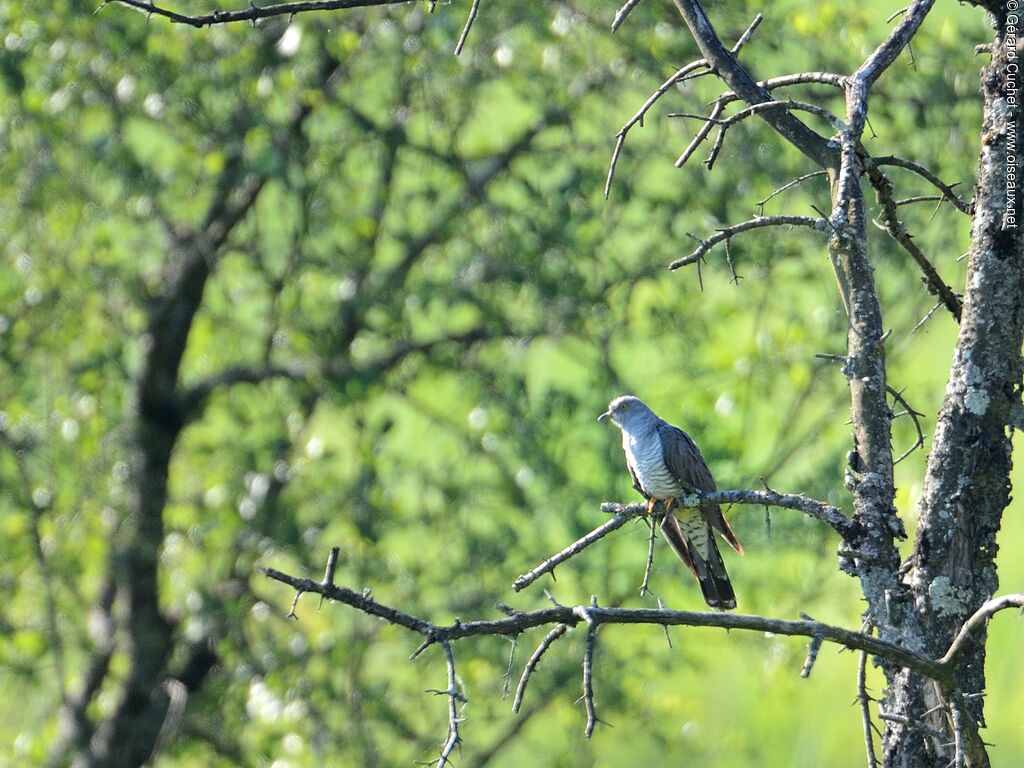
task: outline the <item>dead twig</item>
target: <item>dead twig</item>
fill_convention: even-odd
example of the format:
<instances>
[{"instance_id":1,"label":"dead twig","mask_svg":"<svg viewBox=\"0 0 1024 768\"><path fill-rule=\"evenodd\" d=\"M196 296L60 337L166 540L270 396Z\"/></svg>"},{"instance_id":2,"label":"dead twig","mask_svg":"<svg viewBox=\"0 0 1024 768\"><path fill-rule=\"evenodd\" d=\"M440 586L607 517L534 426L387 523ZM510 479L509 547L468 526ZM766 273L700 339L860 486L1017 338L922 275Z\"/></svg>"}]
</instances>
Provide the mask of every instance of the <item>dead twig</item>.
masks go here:
<instances>
[{"instance_id":1,"label":"dead twig","mask_svg":"<svg viewBox=\"0 0 1024 768\"><path fill-rule=\"evenodd\" d=\"M467 40L471 29L477 17L479 8L480 0L473 0L465 25L461 33L454 50L454 56L460 55Z\"/></svg>"},{"instance_id":2,"label":"dead twig","mask_svg":"<svg viewBox=\"0 0 1024 768\"><path fill-rule=\"evenodd\" d=\"M805 226L820 232L826 231L827 225L823 219L803 216L778 215L777 216L758 217L717 231L712 237L705 239L690 235L700 244L691 254L670 263L669 269L674 270L700 261L714 246L743 232L766 227L779 226Z\"/></svg>"}]
</instances>

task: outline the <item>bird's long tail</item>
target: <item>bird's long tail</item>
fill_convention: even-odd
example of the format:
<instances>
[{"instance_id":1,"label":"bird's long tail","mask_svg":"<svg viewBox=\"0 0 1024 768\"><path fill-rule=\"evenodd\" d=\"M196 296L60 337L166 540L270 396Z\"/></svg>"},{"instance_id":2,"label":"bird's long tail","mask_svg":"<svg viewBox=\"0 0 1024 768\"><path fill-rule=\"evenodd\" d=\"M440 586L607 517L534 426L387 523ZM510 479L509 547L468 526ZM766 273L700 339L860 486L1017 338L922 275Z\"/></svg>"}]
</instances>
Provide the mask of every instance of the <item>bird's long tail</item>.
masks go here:
<instances>
[{"instance_id":1,"label":"bird's long tail","mask_svg":"<svg viewBox=\"0 0 1024 768\"><path fill-rule=\"evenodd\" d=\"M705 524L695 535L706 537L706 547L693 546L685 537L675 516L670 513L664 517L661 526L663 534L673 550L688 567L696 578L701 588L704 599L710 607L725 610L734 609L736 605L735 594L713 534L711 526ZM706 549L707 557L701 554L700 549Z\"/></svg>"}]
</instances>

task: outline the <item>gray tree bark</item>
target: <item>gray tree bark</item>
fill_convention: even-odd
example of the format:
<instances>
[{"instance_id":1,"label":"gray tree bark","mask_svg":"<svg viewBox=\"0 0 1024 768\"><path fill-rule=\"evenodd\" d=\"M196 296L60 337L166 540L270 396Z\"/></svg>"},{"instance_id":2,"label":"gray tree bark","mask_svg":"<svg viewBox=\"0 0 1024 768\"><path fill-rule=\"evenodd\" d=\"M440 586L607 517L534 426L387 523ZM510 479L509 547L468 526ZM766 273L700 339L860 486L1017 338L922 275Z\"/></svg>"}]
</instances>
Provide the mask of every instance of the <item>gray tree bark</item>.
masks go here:
<instances>
[{"instance_id":1,"label":"gray tree bark","mask_svg":"<svg viewBox=\"0 0 1024 768\"><path fill-rule=\"evenodd\" d=\"M984 112L967 280L959 336L928 462L913 559L908 610L901 629L905 645L929 654L942 652L974 609L993 595L998 586L995 537L1010 496L1011 443L1007 425L1021 397L1021 348L1024 337L1024 246L1020 228L1003 227L1007 188L1007 142L1012 120L1019 120L1019 111L1008 104L1010 78L1005 7L994 15L996 34L991 47L992 59L981 76ZM984 691L985 634L983 629L968 648L955 673L955 691L943 691L918 675L903 670L893 678L884 706L945 733L950 727L941 708L934 710L941 698L961 697L968 759L972 767L989 764L976 727L984 724L982 696L972 696ZM885 763L892 766L944 766L953 758L952 749L913 725L893 724L885 741Z\"/></svg>"}]
</instances>

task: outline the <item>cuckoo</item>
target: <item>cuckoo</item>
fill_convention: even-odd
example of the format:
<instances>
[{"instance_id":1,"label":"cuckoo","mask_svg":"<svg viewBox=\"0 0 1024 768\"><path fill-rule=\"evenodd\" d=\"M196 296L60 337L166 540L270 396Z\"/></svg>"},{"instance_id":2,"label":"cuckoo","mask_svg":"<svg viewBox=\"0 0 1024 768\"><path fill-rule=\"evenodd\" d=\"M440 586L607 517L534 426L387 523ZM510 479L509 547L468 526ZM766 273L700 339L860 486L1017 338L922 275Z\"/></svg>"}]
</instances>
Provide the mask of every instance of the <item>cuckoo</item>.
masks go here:
<instances>
[{"instance_id":1,"label":"cuckoo","mask_svg":"<svg viewBox=\"0 0 1024 768\"><path fill-rule=\"evenodd\" d=\"M648 514L653 513L656 502L662 501L666 510L660 527L670 546L698 580L705 600L710 607L721 609L733 609L736 605L735 595L714 537L715 530L741 555L743 549L717 504L704 503L698 508L673 511L675 499L688 492L717 490L715 482L697 446L686 432L664 421L637 397L626 395L614 399L598 421L608 419L621 430L626 462L635 487L648 501Z\"/></svg>"}]
</instances>

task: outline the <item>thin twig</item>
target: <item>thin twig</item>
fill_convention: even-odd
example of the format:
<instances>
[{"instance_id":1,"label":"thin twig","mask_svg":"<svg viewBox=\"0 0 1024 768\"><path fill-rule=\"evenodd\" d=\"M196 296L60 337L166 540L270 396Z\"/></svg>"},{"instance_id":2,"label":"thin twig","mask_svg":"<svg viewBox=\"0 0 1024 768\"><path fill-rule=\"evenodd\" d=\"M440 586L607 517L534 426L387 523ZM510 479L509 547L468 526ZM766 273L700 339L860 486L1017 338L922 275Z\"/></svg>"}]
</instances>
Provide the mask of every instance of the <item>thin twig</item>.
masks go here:
<instances>
[{"instance_id":1,"label":"thin twig","mask_svg":"<svg viewBox=\"0 0 1024 768\"><path fill-rule=\"evenodd\" d=\"M964 728L963 713L955 693L949 697L948 705L950 712L952 723L954 739L954 751L953 768L964 768L965 764L964 741Z\"/></svg>"},{"instance_id":2,"label":"thin twig","mask_svg":"<svg viewBox=\"0 0 1024 768\"><path fill-rule=\"evenodd\" d=\"M625 21L631 13L639 4L642 0L626 0L623 6L618 9L613 19L611 26L612 32L615 32Z\"/></svg>"},{"instance_id":3,"label":"thin twig","mask_svg":"<svg viewBox=\"0 0 1024 768\"><path fill-rule=\"evenodd\" d=\"M355 8L405 4L408 0L318 0L298 2L289 2L259 7L252 5L243 10L229 11L214 11L208 14L198 15L181 14L151 3L147 0L106 0L101 5L99 10L113 3L124 5L150 16L155 15L163 17L174 23L200 28L207 26L246 21L254 22L261 19L284 15L292 16L298 13L337 10L346 10Z\"/></svg>"},{"instance_id":4,"label":"thin twig","mask_svg":"<svg viewBox=\"0 0 1024 768\"><path fill-rule=\"evenodd\" d=\"M510 688L513 667L515 658L515 654L518 646L518 635L512 637L511 641L511 646L507 668L503 678L502 699L507 698Z\"/></svg>"},{"instance_id":5,"label":"thin twig","mask_svg":"<svg viewBox=\"0 0 1024 768\"><path fill-rule=\"evenodd\" d=\"M896 156L872 157L868 163L878 166L890 166L902 168L918 175L923 178L939 190L945 199L961 212L973 216L973 205L963 201L953 190L960 182L948 185L943 182L934 174L926 168L914 162Z\"/></svg>"},{"instance_id":6,"label":"thin twig","mask_svg":"<svg viewBox=\"0 0 1024 768\"><path fill-rule=\"evenodd\" d=\"M444 650L448 675L448 689L443 692L448 698L448 733L440 753L436 768L443 768L450 764L450 756L452 752L461 742L461 737L459 731L459 724L461 720L458 713L458 704L467 702L465 697L458 692L453 653L449 641L443 641L442 646Z\"/></svg>"},{"instance_id":7,"label":"thin twig","mask_svg":"<svg viewBox=\"0 0 1024 768\"><path fill-rule=\"evenodd\" d=\"M890 235L912 258L924 275L926 288L943 303L959 323L962 310L961 302L953 290L942 278L938 272L918 246L899 218L898 205L894 198L893 184L876 164L867 166L867 174L870 182L875 189L877 198L882 207L880 227Z\"/></svg>"},{"instance_id":8,"label":"thin twig","mask_svg":"<svg viewBox=\"0 0 1024 768\"><path fill-rule=\"evenodd\" d=\"M674 261L668 266L671 271L697 262L716 245L740 233L755 229L774 226L805 226L820 232L825 231L827 226L823 219L802 216L778 215L776 216L758 217L717 231L712 237L705 239L692 236L699 242L699 246L689 255Z\"/></svg>"},{"instance_id":9,"label":"thin twig","mask_svg":"<svg viewBox=\"0 0 1024 768\"><path fill-rule=\"evenodd\" d=\"M894 400L898 402L904 407L906 415L910 416L914 425L917 435L914 444L892 462L894 466L906 458L915 450L924 445L925 436L919 420L925 416L911 407L903 395L903 390L897 390L887 384L885 389L893 396Z\"/></svg>"},{"instance_id":10,"label":"thin twig","mask_svg":"<svg viewBox=\"0 0 1024 768\"><path fill-rule=\"evenodd\" d=\"M669 117L677 117L694 118L713 123L718 126L719 131L711 152L705 163L708 170L712 169L724 143L725 133L731 127L754 115L773 110L802 111L808 112L826 120L837 130L842 130L843 125L840 119L824 108L813 104L788 100L771 100L751 105L725 119L720 119L716 117L695 115L688 113L669 113Z\"/></svg>"},{"instance_id":11,"label":"thin twig","mask_svg":"<svg viewBox=\"0 0 1024 768\"><path fill-rule=\"evenodd\" d=\"M947 198L942 195L919 195L901 199L895 201L895 205L898 207L923 202L947 202Z\"/></svg>"},{"instance_id":12,"label":"thin twig","mask_svg":"<svg viewBox=\"0 0 1024 768\"><path fill-rule=\"evenodd\" d=\"M527 685L532 674L536 668L541 658L551 645L568 632L569 626L565 624L557 624L552 630L547 633L527 662L517 687L513 703L513 713L519 713Z\"/></svg>"},{"instance_id":13,"label":"thin twig","mask_svg":"<svg viewBox=\"0 0 1024 768\"><path fill-rule=\"evenodd\" d=\"M648 539L648 550L644 574L641 586L639 592L641 597L647 594L649 587L649 582L653 566L656 535L656 527L655 520L651 519L648 523L650 527L650 531Z\"/></svg>"},{"instance_id":14,"label":"thin twig","mask_svg":"<svg viewBox=\"0 0 1024 768\"><path fill-rule=\"evenodd\" d=\"M289 619L298 620L296 612L297 605L302 594L303 594L303 590L299 589L296 592L291 604L290 608L285 617Z\"/></svg>"},{"instance_id":15,"label":"thin twig","mask_svg":"<svg viewBox=\"0 0 1024 768\"><path fill-rule=\"evenodd\" d=\"M877 768L877 760L875 755L872 731L873 725L870 712L869 703L870 698L867 693L866 684L866 674L867 652L861 651L859 656L857 676L857 696L860 706L862 717L865 746L867 761L867 768Z\"/></svg>"},{"instance_id":16,"label":"thin twig","mask_svg":"<svg viewBox=\"0 0 1024 768\"><path fill-rule=\"evenodd\" d=\"M698 59L683 66L665 80L622 127L615 137L615 142L604 189L604 197L608 198L613 177L628 132L637 124L643 125L644 117L654 104L674 86L684 81L710 72L705 59ZM758 13L730 51L736 55L750 39L763 20L763 16ZM636 3L627 3L618 13L612 27L614 31L621 22L618 15L623 14L622 19L631 12ZM681 165L677 161L677 168Z\"/></svg>"},{"instance_id":17,"label":"thin twig","mask_svg":"<svg viewBox=\"0 0 1024 768\"><path fill-rule=\"evenodd\" d=\"M914 327L911 332L913 334L917 333L924 325L938 310L944 306L941 301L936 303Z\"/></svg>"},{"instance_id":18,"label":"thin twig","mask_svg":"<svg viewBox=\"0 0 1024 768\"><path fill-rule=\"evenodd\" d=\"M582 676L583 698L587 716L584 734L587 739L591 738L598 720L594 701L593 686L593 660L596 643L596 633L599 625L591 616L588 609L581 607L577 609L577 614L587 622L587 632L584 651ZM592 599L592 607L596 607L596 599Z\"/></svg>"},{"instance_id":19,"label":"thin twig","mask_svg":"<svg viewBox=\"0 0 1024 768\"><path fill-rule=\"evenodd\" d=\"M820 636L812 636L808 644L808 648L806 658L800 674L801 678L809 678L819 653L824 639Z\"/></svg>"},{"instance_id":20,"label":"thin twig","mask_svg":"<svg viewBox=\"0 0 1024 768\"><path fill-rule=\"evenodd\" d=\"M330 550L322 583L326 586L333 586L338 557L340 549L337 545ZM318 608L322 607L324 597L321 593ZM292 611L294 614L294 605Z\"/></svg>"},{"instance_id":21,"label":"thin twig","mask_svg":"<svg viewBox=\"0 0 1024 768\"><path fill-rule=\"evenodd\" d=\"M878 714L880 720L898 723L919 731L928 735L932 738L941 741L945 741L949 735L935 729L920 721L898 714L885 712L880 710Z\"/></svg>"},{"instance_id":22,"label":"thin twig","mask_svg":"<svg viewBox=\"0 0 1024 768\"><path fill-rule=\"evenodd\" d=\"M546 560L528 572L518 577L513 584L513 589L518 592L531 584L543 575L550 572L553 576L555 567L615 530L621 527L638 514L629 514L627 515L618 515L579 539ZM646 513L645 505L642 513Z\"/></svg>"},{"instance_id":23,"label":"thin twig","mask_svg":"<svg viewBox=\"0 0 1024 768\"><path fill-rule=\"evenodd\" d=\"M731 276L730 280L733 284L738 286L739 281L743 278L737 274L732 257L731 248L731 241L727 239L725 242L725 253L726 263L730 271Z\"/></svg>"},{"instance_id":24,"label":"thin twig","mask_svg":"<svg viewBox=\"0 0 1024 768\"><path fill-rule=\"evenodd\" d=\"M788 182L775 190L768 196L757 203L757 214L759 217L764 215L764 206L772 199L783 192L812 178L828 175L825 170L818 170L798 177Z\"/></svg>"},{"instance_id":25,"label":"thin twig","mask_svg":"<svg viewBox=\"0 0 1024 768\"><path fill-rule=\"evenodd\" d=\"M827 524L846 540L854 539L858 534L858 527L838 508L800 495L780 493L774 491L720 490L713 492L689 495L676 500L680 508L697 508L703 503L769 505L796 510ZM553 573L556 567L623 525L631 519L647 515L647 504L624 505L616 503L605 503L601 505L602 512L614 514L613 518L575 541L516 579L513 584L513 589L518 592L530 585L546 573Z\"/></svg>"},{"instance_id":26,"label":"thin twig","mask_svg":"<svg viewBox=\"0 0 1024 768\"><path fill-rule=\"evenodd\" d=\"M696 150L704 141L710 133L718 118L724 110L725 106L721 101L716 101L712 107L711 112L697 133L684 150L683 152L675 162L675 167L680 168L685 165Z\"/></svg>"},{"instance_id":27,"label":"thin twig","mask_svg":"<svg viewBox=\"0 0 1024 768\"><path fill-rule=\"evenodd\" d=\"M957 658L966 648L969 642L976 632L984 628L991 617L1004 609L1024 607L1024 594L1018 593L991 599L982 605L964 624L944 656L937 661L940 665L951 667L955 664Z\"/></svg>"},{"instance_id":28,"label":"thin twig","mask_svg":"<svg viewBox=\"0 0 1024 768\"><path fill-rule=\"evenodd\" d=\"M479 8L480 0L473 0L465 25L454 50L454 55L459 56L462 51L474 22L475 22Z\"/></svg>"},{"instance_id":29,"label":"thin twig","mask_svg":"<svg viewBox=\"0 0 1024 768\"><path fill-rule=\"evenodd\" d=\"M604 197L608 199L615 170L628 133L637 123L642 126L645 115L656 102L675 85L683 80L689 75L706 68L706 63L702 60L697 60L686 65L676 71L658 87L655 91L641 106L638 110L622 127L616 135L615 142L604 189Z\"/></svg>"}]
</instances>

